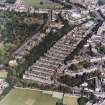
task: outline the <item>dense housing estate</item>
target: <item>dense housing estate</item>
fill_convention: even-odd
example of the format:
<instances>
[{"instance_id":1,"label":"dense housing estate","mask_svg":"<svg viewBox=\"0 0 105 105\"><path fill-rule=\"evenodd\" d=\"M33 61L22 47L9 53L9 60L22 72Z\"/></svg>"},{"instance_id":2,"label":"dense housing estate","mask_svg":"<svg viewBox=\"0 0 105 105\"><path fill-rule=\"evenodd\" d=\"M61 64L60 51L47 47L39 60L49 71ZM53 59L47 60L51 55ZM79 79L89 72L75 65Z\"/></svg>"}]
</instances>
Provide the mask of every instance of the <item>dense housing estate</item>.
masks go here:
<instances>
[{"instance_id":1,"label":"dense housing estate","mask_svg":"<svg viewBox=\"0 0 105 105\"><path fill-rule=\"evenodd\" d=\"M0 105L104 105L105 103L105 4L104 0L0 0L0 63Z\"/></svg>"}]
</instances>

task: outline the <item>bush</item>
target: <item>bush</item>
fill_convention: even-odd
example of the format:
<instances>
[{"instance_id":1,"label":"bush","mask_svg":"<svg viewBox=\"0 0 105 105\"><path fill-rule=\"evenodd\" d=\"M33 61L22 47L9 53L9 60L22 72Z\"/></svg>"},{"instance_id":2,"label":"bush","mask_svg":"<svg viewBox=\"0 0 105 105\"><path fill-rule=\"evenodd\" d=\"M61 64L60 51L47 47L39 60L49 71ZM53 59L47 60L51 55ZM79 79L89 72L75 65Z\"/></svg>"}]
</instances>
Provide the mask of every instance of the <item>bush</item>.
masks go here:
<instances>
[{"instance_id":1,"label":"bush","mask_svg":"<svg viewBox=\"0 0 105 105\"><path fill-rule=\"evenodd\" d=\"M88 98L84 97L79 97L81 98L77 98L79 99L77 100L79 105L86 105L87 101L88 103Z\"/></svg>"}]
</instances>

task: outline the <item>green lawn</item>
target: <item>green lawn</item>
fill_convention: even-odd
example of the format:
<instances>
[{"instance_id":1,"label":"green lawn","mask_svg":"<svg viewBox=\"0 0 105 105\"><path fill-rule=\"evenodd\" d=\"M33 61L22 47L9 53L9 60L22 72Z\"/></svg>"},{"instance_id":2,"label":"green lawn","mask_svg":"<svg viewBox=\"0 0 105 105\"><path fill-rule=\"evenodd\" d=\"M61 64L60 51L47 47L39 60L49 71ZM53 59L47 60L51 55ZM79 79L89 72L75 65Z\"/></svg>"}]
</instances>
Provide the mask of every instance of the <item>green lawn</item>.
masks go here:
<instances>
[{"instance_id":1,"label":"green lawn","mask_svg":"<svg viewBox=\"0 0 105 105\"><path fill-rule=\"evenodd\" d=\"M0 78L6 78L7 76L7 72L4 70L0 70Z\"/></svg>"},{"instance_id":2,"label":"green lawn","mask_svg":"<svg viewBox=\"0 0 105 105\"><path fill-rule=\"evenodd\" d=\"M77 101L77 97L76 97L66 95L65 94L64 99L63 101L64 105L78 105Z\"/></svg>"},{"instance_id":3,"label":"green lawn","mask_svg":"<svg viewBox=\"0 0 105 105\"><path fill-rule=\"evenodd\" d=\"M53 98L52 96L47 94L43 94L42 92L31 90L16 89L13 89L0 103L0 105L56 105L56 103L57 99Z\"/></svg>"},{"instance_id":4,"label":"green lawn","mask_svg":"<svg viewBox=\"0 0 105 105\"><path fill-rule=\"evenodd\" d=\"M60 4L56 3L52 3L51 1L47 0L24 0L25 4L28 6L33 6L37 8L62 8L62 6ZM43 2L43 4L40 4L40 2ZM47 1L49 2L46 2Z\"/></svg>"}]
</instances>

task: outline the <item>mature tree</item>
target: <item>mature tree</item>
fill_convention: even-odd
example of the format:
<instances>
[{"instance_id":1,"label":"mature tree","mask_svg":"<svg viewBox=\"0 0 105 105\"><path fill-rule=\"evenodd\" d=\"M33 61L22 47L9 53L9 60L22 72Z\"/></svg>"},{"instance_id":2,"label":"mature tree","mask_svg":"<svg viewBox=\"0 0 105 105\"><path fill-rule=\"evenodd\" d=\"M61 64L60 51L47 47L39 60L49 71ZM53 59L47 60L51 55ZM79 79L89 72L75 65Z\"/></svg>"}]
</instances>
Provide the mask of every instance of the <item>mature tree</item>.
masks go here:
<instances>
[{"instance_id":1,"label":"mature tree","mask_svg":"<svg viewBox=\"0 0 105 105\"><path fill-rule=\"evenodd\" d=\"M86 104L88 101L89 100L85 97L79 97L81 98L77 98L79 99L77 100L79 105L86 105Z\"/></svg>"}]
</instances>

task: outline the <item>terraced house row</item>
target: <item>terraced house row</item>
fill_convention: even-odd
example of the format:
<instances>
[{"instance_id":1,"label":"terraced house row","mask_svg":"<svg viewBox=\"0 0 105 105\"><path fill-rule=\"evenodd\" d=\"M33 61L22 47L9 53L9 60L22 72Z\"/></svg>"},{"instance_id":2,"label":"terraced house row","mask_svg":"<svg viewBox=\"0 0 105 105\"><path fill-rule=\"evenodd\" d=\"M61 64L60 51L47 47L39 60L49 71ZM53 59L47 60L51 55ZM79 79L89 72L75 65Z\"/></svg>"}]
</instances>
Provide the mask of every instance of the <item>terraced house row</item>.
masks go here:
<instances>
[{"instance_id":1,"label":"terraced house row","mask_svg":"<svg viewBox=\"0 0 105 105\"><path fill-rule=\"evenodd\" d=\"M22 59L25 55L29 54L30 50L34 47L38 45L43 39L46 35L46 34L38 32L39 33L37 33L34 35L26 42L13 53L13 55L15 58L16 59Z\"/></svg>"}]
</instances>

